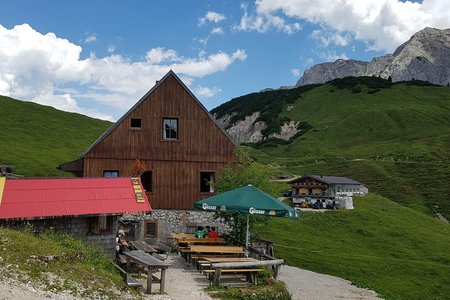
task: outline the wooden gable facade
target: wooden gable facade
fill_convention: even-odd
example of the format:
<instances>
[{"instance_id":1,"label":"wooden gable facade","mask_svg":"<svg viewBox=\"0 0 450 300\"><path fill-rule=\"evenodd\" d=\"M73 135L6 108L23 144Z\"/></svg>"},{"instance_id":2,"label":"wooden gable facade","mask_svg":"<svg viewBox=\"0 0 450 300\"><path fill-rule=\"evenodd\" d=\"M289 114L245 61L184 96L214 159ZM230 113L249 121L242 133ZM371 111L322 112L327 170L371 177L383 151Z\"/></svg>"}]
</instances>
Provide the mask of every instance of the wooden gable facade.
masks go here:
<instances>
[{"instance_id":1,"label":"wooden gable facade","mask_svg":"<svg viewBox=\"0 0 450 300\"><path fill-rule=\"evenodd\" d=\"M220 176L223 165L238 160L234 154L235 145L226 131L219 126L211 115L189 90L173 71L169 71L145 96L95 142L82 156L84 177L118 176L135 176L133 168L138 160L145 165L145 172L141 177L149 200L152 207L158 209L193 209L193 202L210 196L214 193L209 188L209 181Z\"/></svg>"}]
</instances>

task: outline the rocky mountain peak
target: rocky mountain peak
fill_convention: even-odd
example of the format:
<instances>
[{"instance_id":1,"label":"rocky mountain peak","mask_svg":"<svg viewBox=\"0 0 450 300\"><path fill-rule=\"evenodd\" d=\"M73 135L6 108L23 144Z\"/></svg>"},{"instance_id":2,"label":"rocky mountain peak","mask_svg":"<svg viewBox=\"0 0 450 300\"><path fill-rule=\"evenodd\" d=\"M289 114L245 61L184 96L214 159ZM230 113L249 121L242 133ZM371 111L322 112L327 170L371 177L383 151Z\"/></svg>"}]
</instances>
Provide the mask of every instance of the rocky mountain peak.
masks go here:
<instances>
[{"instance_id":1,"label":"rocky mountain peak","mask_svg":"<svg viewBox=\"0 0 450 300\"><path fill-rule=\"evenodd\" d=\"M338 59L334 62L318 64L305 71L304 75L298 80L296 86L319 83L324 83L337 78L341 78L349 76L379 76L386 79L391 77L393 81L402 81L416 79L427 81L437 84L446 85L450 80L450 29L439 29L427 27L416 33L406 42L398 47L393 54L388 54L384 56L374 58L371 62Z\"/></svg>"}]
</instances>

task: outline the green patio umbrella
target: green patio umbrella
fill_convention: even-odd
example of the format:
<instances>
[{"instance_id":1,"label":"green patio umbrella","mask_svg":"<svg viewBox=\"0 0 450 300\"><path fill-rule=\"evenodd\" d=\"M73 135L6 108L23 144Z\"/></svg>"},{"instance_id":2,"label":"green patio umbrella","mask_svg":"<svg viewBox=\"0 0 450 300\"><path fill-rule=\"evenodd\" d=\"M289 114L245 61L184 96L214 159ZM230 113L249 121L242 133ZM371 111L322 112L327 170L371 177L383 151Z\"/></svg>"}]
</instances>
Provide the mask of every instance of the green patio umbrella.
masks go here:
<instances>
[{"instance_id":1,"label":"green patio umbrella","mask_svg":"<svg viewBox=\"0 0 450 300\"><path fill-rule=\"evenodd\" d=\"M195 202L194 207L200 210L209 211L231 213L241 213L247 215L246 242L247 247L249 243L249 215L267 216L293 218L294 219L299 218L298 212L294 209L251 185L246 186L235 189Z\"/></svg>"}]
</instances>

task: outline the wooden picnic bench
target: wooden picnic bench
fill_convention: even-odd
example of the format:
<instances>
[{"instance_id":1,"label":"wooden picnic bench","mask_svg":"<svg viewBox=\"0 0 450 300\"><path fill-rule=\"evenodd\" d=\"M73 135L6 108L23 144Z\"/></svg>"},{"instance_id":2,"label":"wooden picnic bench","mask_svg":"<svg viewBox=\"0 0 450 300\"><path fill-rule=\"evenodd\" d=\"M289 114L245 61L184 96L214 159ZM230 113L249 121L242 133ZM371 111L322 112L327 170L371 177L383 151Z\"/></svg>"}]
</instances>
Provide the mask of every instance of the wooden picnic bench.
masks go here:
<instances>
[{"instance_id":1,"label":"wooden picnic bench","mask_svg":"<svg viewBox=\"0 0 450 300\"><path fill-rule=\"evenodd\" d=\"M157 253L158 251L154 248L145 242L143 241L129 241L129 242L136 250L140 250L147 253Z\"/></svg>"},{"instance_id":2,"label":"wooden picnic bench","mask_svg":"<svg viewBox=\"0 0 450 300\"><path fill-rule=\"evenodd\" d=\"M113 264L120 273L124 279L127 285L131 287L142 287L142 284L130 274L118 265L117 264Z\"/></svg>"},{"instance_id":3,"label":"wooden picnic bench","mask_svg":"<svg viewBox=\"0 0 450 300\"><path fill-rule=\"evenodd\" d=\"M259 272L263 271L263 269L257 267L276 266L274 275L275 279L277 279L280 267L285 262L281 259L274 260L257 261L239 262L234 262L212 263L211 266L212 270L207 272L212 274L212 284L215 286L220 286L221 282L220 283L222 273L245 273L249 275L249 277L253 277L253 283L257 285L256 277L255 275Z\"/></svg>"},{"instance_id":4,"label":"wooden picnic bench","mask_svg":"<svg viewBox=\"0 0 450 300\"><path fill-rule=\"evenodd\" d=\"M239 257L223 256L219 257L215 256L212 257L204 256L199 258L197 261L199 271L202 272L206 273L210 273L210 271L205 272L203 271L209 270L213 270L211 269L210 268L212 263L233 262L251 262L258 261L257 259L250 257Z\"/></svg>"},{"instance_id":5,"label":"wooden picnic bench","mask_svg":"<svg viewBox=\"0 0 450 300\"><path fill-rule=\"evenodd\" d=\"M160 283L160 294L164 294L165 284L165 278L166 270L169 266L169 264L158 259L140 250L135 250L122 253L127 258L127 270L130 270L131 263L136 263L139 267L143 269L147 269L147 282L146 293L149 294L151 293L153 283ZM158 271L162 272L159 278L152 274Z\"/></svg>"},{"instance_id":6,"label":"wooden picnic bench","mask_svg":"<svg viewBox=\"0 0 450 300\"><path fill-rule=\"evenodd\" d=\"M176 243L180 246L188 246L202 244L213 244L211 245L223 244L227 242L221 238L185 238L183 239L179 239Z\"/></svg>"},{"instance_id":7,"label":"wooden picnic bench","mask_svg":"<svg viewBox=\"0 0 450 300\"><path fill-rule=\"evenodd\" d=\"M233 255L241 255L245 254L245 249L242 247L238 246L210 245L212 246L196 245L192 245L189 249L185 249L181 251L181 252L185 253L187 257L186 258L188 262L191 262L192 257L195 253L199 258L203 255L224 255L228 254Z\"/></svg>"},{"instance_id":8,"label":"wooden picnic bench","mask_svg":"<svg viewBox=\"0 0 450 300\"><path fill-rule=\"evenodd\" d=\"M173 233L172 232L171 237L175 239L190 238L194 238L195 234L191 233L193 234L185 233Z\"/></svg>"}]
</instances>

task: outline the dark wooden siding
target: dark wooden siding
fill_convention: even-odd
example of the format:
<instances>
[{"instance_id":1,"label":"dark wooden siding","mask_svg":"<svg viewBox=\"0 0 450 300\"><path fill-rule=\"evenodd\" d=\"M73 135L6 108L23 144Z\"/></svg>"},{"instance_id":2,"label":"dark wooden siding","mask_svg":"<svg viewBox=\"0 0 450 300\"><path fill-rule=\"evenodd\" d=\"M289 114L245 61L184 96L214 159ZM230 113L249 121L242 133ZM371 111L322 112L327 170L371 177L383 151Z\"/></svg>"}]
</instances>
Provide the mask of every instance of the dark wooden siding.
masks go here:
<instances>
[{"instance_id":1,"label":"dark wooden siding","mask_svg":"<svg viewBox=\"0 0 450 300\"><path fill-rule=\"evenodd\" d=\"M198 162L184 162L162 161L143 161L148 169L152 171L152 192L147 194L152 208L163 209L193 209L193 202L211 196L211 193L200 193L200 171L215 171L216 177L220 176L224 163ZM118 170L121 177L133 176L132 171L134 160L95 159L85 160L85 172L89 174L93 177L99 177L103 176L103 170Z\"/></svg>"},{"instance_id":2,"label":"dark wooden siding","mask_svg":"<svg viewBox=\"0 0 450 300\"><path fill-rule=\"evenodd\" d=\"M200 171L215 171L217 178L225 164L237 160L233 152L235 147L232 142L211 119L198 103L177 79L173 74L163 80L132 112L92 149L84 155L84 176L89 177L103 176L103 170L118 170L120 176L133 176L132 169L134 161L138 159L145 163L148 169L152 171L153 191L148 195L153 208L183 209L193 209L193 203L212 194L200 194ZM175 141L169 141L163 140L163 132L162 121L164 117L175 117L179 119L179 139ZM130 122L131 118L142 118L141 129L130 129Z\"/></svg>"},{"instance_id":3,"label":"dark wooden siding","mask_svg":"<svg viewBox=\"0 0 450 300\"><path fill-rule=\"evenodd\" d=\"M229 139L211 120L207 114L173 76L169 76L137 107L120 124L93 149L84 156L88 158L142 159L168 161L225 162L236 159L233 154L234 145ZM162 121L163 117L174 117L179 118L179 139L175 141L163 141ZM130 129L130 118L142 118L142 130Z\"/></svg>"}]
</instances>

